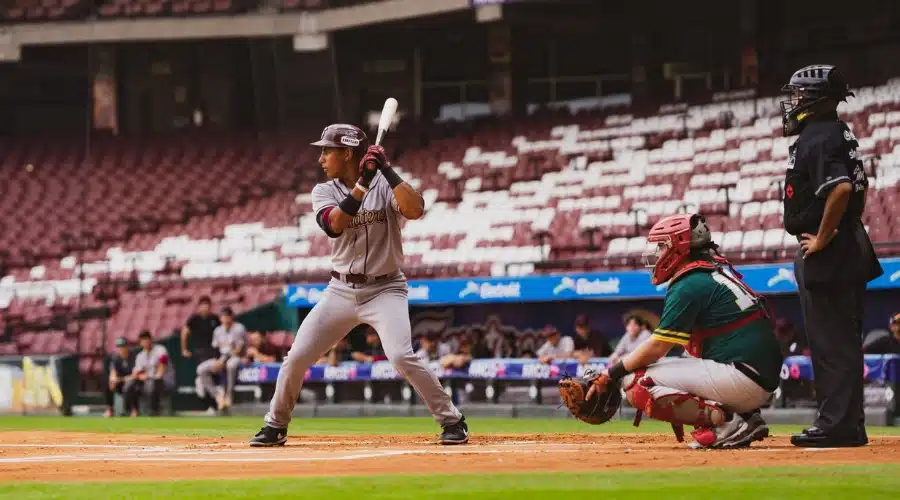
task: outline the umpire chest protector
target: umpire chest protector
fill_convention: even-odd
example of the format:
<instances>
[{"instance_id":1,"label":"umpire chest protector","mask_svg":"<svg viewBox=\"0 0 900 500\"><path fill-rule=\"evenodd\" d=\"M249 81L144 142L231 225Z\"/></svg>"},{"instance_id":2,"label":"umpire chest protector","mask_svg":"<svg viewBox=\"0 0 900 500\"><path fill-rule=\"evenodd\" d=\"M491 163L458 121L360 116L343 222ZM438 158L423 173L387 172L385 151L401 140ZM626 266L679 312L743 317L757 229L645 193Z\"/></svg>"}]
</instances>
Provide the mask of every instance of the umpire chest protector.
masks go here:
<instances>
[{"instance_id":1,"label":"umpire chest protector","mask_svg":"<svg viewBox=\"0 0 900 500\"><path fill-rule=\"evenodd\" d=\"M841 222L841 227L859 219L862 213L867 180L857 151L858 145L857 140L844 122L835 121L812 122L806 125L796 141L790 147L783 194L784 210L784 223L786 231L796 237L804 233L815 234L823 217L826 199L831 189L838 184L849 182L853 184L853 189L847 210Z\"/></svg>"},{"instance_id":2,"label":"umpire chest protector","mask_svg":"<svg viewBox=\"0 0 900 500\"><path fill-rule=\"evenodd\" d=\"M835 281L853 281L862 278L868 281L878 265L873 249L860 219L863 213L868 182L857 149L859 143L846 124L836 118L832 120L815 121L806 123L794 144L790 146L783 193L784 215L784 227L787 232L799 238L804 233L817 234L823 216L827 198L833 187L843 183L851 183L852 189L847 208L838 226L838 233L827 247L803 260L802 264L806 267L808 284Z\"/></svg>"}]
</instances>

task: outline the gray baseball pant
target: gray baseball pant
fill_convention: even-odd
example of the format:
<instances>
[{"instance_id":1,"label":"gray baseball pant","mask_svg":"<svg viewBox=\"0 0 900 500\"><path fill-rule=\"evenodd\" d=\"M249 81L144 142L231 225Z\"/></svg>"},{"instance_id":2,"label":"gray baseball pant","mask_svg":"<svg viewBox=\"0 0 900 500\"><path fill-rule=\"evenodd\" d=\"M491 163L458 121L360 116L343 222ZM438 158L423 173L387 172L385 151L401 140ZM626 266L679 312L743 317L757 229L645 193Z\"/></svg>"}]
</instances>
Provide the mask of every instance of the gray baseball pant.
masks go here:
<instances>
[{"instance_id":1,"label":"gray baseball pant","mask_svg":"<svg viewBox=\"0 0 900 500\"><path fill-rule=\"evenodd\" d=\"M214 375L221 372L214 372L213 369L218 360L216 359L210 359L200 363L197 368L197 375L195 379L195 390L198 397L202 399L205 396L215 397L215 393L216 385ZM223 369L226 375L225 394L228 398L232 397L237 375L241 362L241 356L231 356L225 361Z\"/></svg>"},{"instance_id":2,"label":"gray baseball pant","mask_svg":"<svg viewBox=\"0 0 900 500\"><path fill-rule=\"evenodd\" d=\"M304 376L308 367L356 326L364 322L373 327L378 333L387 357L398 373L408 381L440 425L457 423L462 415L444 391L437 377L412 350L406 279L401 276L389 281L368 285L350 285L333 278L319 301L302 322L291 348L283 362L277 379L275 392L265 419L266 425L277 428L287 428L302 387Z\"/></svg>"}]
</instances>

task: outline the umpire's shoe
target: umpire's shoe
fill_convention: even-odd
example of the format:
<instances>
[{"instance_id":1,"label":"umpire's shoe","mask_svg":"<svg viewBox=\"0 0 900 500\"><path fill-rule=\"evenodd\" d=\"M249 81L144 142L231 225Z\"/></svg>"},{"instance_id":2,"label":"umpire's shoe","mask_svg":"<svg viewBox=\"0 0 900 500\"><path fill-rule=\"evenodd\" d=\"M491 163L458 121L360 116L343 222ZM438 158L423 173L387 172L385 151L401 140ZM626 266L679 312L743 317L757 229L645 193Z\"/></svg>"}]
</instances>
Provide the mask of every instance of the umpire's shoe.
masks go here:
<instances>
[{"instance_id":1,"label":"umpire's shoe","mask_svg":"<svg viewBox=\"0 0 900 500\"><path fill-rule=\"evenodd\" d=\"M468 427L464 416L459 421L453 424L445 425L439 439L439 443L443 445L451 445L466 444L469 439Z\"/></svg>"},{"instance_id":2,"label":"umpire's shoe","mask_svg":"<svg viewBox=\"0 0 900 500\"><path fill-rule=\"evenodd\" d=\"M816 427L812 427L799 434L792 434L790 443L797 447L820 448L855 447L864 446L869 443L863 427L862 432L858 429L856 433L841 434L837 433L828 433Z\"/></svg>"},{"instance_id":3,"label":"umpire's shoe","mask_svg":"<svg viewBox=\"0 0 900 500\"><path fill-rule=\"evenodd\" d=\"M250 447L268 447L281 446L285 445L287 438L287 433L286 429L280 429L268 426L264 426L249 442Z\"/></svg>"}]
</instances>

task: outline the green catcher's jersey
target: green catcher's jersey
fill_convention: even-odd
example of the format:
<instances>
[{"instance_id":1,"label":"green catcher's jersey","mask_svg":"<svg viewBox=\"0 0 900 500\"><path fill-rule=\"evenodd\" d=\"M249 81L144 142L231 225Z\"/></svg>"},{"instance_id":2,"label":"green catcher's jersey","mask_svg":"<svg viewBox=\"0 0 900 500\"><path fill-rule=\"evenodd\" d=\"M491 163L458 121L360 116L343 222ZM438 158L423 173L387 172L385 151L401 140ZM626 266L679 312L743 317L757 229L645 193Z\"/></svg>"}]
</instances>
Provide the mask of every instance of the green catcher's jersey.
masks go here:
<instances>
[{"instance_id":1,"label":"green catcher's jersey","mask_svg":"<svg viewBox=\"0 0 900 500\"><path fill-rule=\"evenodd\" d=\"M770 322L766 317L762 317L733 329L726 326L763 311L763 305L727 276L720 270L698 269L687 273L670 285L667 291L662 319L652 335L656 339L685 346L702 342L699 357L725 364L742 362L752 368L760 375L754 378L765 390L774 391L778 385L783 359ZM697 334L691 332L725 328L725 333L700 339Z\"/></svg>"}]
</instances>

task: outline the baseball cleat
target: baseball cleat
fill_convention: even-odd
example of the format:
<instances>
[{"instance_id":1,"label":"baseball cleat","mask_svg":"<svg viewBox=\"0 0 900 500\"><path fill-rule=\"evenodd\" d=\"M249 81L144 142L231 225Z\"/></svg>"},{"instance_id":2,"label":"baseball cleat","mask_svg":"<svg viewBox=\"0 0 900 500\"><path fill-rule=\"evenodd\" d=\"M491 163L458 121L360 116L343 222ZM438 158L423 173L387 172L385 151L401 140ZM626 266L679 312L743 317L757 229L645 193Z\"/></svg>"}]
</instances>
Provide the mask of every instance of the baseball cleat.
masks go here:
<instances>
[{"instance_id":1,"label":"baseball cleat","mask_svg":"<svg viewBox=\"0 0 900 500\"><path fill-rule=\"evenodd\" d=\"M755 413L746 420L738 416L733 420L739 420L737 427L729 436L725 436L718 446L720 448L740 448L749 447L752 442L762 440L769 436L769 428L759 413Z\"/></svg>"},{"instance_id":2,"label":"baseball cleat","mask_svg":"<svg viewBox=\"0 0 900 500\"><path fill-rule=\"evenodd\" d=\"M691 433L696 441L688 445L693 449L732 449L749 447L752 442L764 440L769 434L769 428L759 413L754 413L746 420L736 413L731 420L718 427L707 427L695 430Z\"/></svg>"},{"instance_id":3,"label":"baseball cleat","mask_svg":"<svg viewBox=\"0 0 900 500\"><path fill-rule=\"evenodd\" d=\"M281 446L285 445L287 436L286 429L279 429L268 426L264 426L249 442L250 447L268 447Z\"/></svg>"},{"instance_id":4,"label":"baseball cleat","mask_svg":"<svg viewBox=\"0 0 900 500\"><path fill-rule=\"evenodd\" d=\"M468 427L464 416L457 423L445 425L439 439L439 443L443 445L452 445L465 444L468 442L469 436Z\"/></svg>"}]
</instances>

